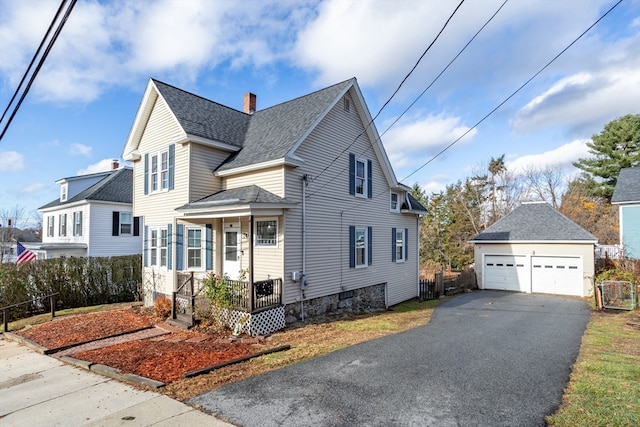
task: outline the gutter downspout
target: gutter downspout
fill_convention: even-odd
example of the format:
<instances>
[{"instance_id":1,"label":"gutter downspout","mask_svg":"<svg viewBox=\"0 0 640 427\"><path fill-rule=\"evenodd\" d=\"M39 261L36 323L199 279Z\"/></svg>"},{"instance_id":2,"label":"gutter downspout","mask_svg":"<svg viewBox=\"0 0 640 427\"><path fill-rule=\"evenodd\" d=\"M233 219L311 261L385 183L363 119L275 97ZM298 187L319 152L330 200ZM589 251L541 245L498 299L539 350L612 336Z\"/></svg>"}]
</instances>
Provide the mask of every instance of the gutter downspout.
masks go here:
<instances>
[{"instance_id":1,"label":"gutter downspout","mask_svg":"<svg viewBox=\"0 0 640 427\"><path fill-rule=\"evenodd\" d=\"M254 216L252 213L250 216L250 222L249 245L249 272L248 276L249 284L249 305L251 313L253 313L255 307L254 306L254 247L253 243L254 239Z\"/></svg>"},{"instance_id":2,"label":"gutter downspout","mask_svg":"<svg viewBox=\"0 0 640 427\"><path fill-rule=\"evenodd\" d=\"M305 297L304 288L306 285L306 188L308 184L308 175L304 174L302 178L303 182L302 189L302 269L300 289L301 295L301 317L304 322L304 301Z\"/></svg>"}]
</instances>

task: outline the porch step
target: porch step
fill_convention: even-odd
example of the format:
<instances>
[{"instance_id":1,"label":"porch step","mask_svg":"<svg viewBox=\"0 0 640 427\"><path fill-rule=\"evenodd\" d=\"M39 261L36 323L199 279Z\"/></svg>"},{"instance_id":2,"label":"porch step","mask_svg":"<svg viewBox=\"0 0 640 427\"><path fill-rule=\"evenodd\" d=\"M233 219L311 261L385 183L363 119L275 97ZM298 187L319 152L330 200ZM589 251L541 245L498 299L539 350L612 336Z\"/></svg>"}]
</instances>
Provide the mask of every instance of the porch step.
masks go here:
<instances>
[{"instance_id":1,"label":"porch step","mask_svg":"<svg viewBox=\"0 0 640 427\"><path fill-rule=\"evenodd\" d=\"M183 318L177 317L179 318L173 319L168 319L166 322L173 326L178 327L184 329L189 329L194 326L193 323Z\"/></svg>"}]
</instances>

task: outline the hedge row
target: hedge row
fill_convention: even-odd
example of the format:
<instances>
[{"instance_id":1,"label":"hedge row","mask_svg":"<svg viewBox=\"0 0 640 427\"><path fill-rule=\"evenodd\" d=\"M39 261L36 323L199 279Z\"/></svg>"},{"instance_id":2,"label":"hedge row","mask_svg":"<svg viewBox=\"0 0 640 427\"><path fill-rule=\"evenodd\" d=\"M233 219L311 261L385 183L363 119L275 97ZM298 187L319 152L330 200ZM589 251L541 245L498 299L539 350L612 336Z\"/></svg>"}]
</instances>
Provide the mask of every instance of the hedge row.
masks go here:
<instances>
[{"instance_id":1,"label":"hedge row","mask_svg":"<svg viewBox=\"0 0 640 427\"><path fill-rule=\"evenodd\" d=\"M115 257L61 258L33 261L19 265L6 263L0 265L0 308L26 301L33 301L11 311L12 318L19 318L32 313L51 310L49 299L44 297L53 293L60 293L56 298L56 309L72 308L120 302L137 301L142 299L141 273L142 265L141 255Z\"/></svg>"}]
</instances>

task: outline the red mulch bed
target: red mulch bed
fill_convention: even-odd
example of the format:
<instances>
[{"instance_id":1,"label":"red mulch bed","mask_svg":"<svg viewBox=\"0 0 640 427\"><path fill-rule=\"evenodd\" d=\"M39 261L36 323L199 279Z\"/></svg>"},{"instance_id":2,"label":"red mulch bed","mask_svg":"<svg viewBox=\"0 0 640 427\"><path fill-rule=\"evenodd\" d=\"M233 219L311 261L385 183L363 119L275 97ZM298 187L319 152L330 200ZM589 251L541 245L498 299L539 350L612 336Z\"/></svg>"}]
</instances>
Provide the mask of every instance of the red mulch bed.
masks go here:
<instances>
[{"instance_id":1,"label":"red mulch bed","mask_svg":"<svg viewBox=\"0 0 640 427\"><path fill-rule=\"evenodd\" d=\"M203 332L188 331L173 333L163 339L150 339L130 341L103 348L71 354L75 358L119 369L122 373L130 373L168 383L182 379L185 373L253 354L260 350L260 345L255 342L229 341L230 333L205 328ZM143 310L133 308L121 310L110 310L55 319L49 322L17 331L17 334L50 349L99 339L140 329L152 325L158 320ZM198 338L191 342L185 341L191 338Z\"/></svg>"},{"instance_id":2,"label":"red mulch bed","mask_svg":"<svg viewBox=\"0 0 640 427\"><path fill-rule=\"evenodd\" d=\"M182 379L185 373L249 355L256 352L255 345L239 342L220 342L216 341L188 342L171 342L167 340L155 341L147 339L123 343L101 349L72 354L72 357L94 363L104 364L118 369L122 372L131 373L163 382L168 383ZM172 334L172 338L182 335L186 340L193 334L186 332L179 334Z\"/></svg>"},{"instance_id":3,"label":"red mulch bed","mask_svg":"<svg viewBox=\"0 0 640 427\"><path fill-rule=\"evenodd\" d=\"M29 328L18 330L16 334L29 339L46 348L52 349L133 331L153 325L153 317L135 313L131 310L109 310L60 318Z\"/></svg>"}]
</instances>

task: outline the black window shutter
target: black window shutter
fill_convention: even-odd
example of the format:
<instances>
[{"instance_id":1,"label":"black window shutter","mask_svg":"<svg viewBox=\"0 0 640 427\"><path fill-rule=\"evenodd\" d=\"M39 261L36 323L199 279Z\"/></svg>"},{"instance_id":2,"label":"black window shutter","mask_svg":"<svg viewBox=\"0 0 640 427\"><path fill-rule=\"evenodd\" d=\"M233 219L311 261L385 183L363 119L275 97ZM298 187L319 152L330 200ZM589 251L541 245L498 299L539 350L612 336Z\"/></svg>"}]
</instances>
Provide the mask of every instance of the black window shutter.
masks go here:
<instances>
[{"instance_id":1,"label":"black window shutter","mask_svg":"<svg viewBox=\"0 0 640 427\"><path fill-rule=\"evenodd\" d=\"M355 268L355 226L349 226L349 256L350 268Z\"/></svg>"},{"instance_id":2,"label":"black window shutter","mask_svg":"<svg viewBox=\"0 0 640 427\"><path fill-rule=\"evenodd\" d=\"M119 236L119 212L117 211L113 211L112 216L112 236Z\"/></svg>"},{"instance_id":3,"label":"black window shutter","mask_svg":"<svg viewBox=\"0 0 640 427\"><path fill-rule=\"evenodd\" d=\"M149 155L147 152L144 156L144 193L145 195L149 194Z\"/></svg>"},{"instance_id":4,"label":"black window shutter","mask_svg":"<svg viewBox=\"0 0 640 427\"><path fill-rule=\"evenodd\" d=\"M372 198L372 161L368 159L367 164L367 198Z\"/></svg>"},{"instance_id":5,"label":"black window shutter","mask_svg":"<svg viewBox=\"0 0 640 427\"><path fill-rule=\"evenodd\" d=\"M392 243L391 247L392 257L392 262L396 262L396 228L392 228L392 239L391 243Z\"/></svg>"},{"instance_id":6,"label":"black window shutter","mask_svg":"<svg viewBox=\"0 0 640 427\"><path fill-rule=\"evenodd\" d=\"M149 266L149 258L148 247L149 231L149 227L145 225L144 229L143 244L143 264L145 267Z\"/></svg>"},{"instance_id":7,"label":"black window shutter","mask_svg":"<svg viewBox=\"0 0 640 427\"><path fill-rule=\"evenodd\" d=\"M404 255L406 261L408 258L408 249L409 245L408 238L408 228L405 228L405 234L404 249L405 253Z\"/></svg>"},{"instance_id":8,"label":"black window shutter","mask_svg":"<svg viewBox=\"0 0 640 427\"><path fill-rule=\"evenodd\" d=\"M352 152L349 155L349 192L351 195L355 195L355 156Z\"/></svg>"},{"instance_id":9,"label":"black window shutter","mask_svg":"<svg viewBox=\"0 0 640 427\"><path fill-rule=\"evenodd\" d=\"M367 245L368 243L368 248L367 253L368 251L368 265L372 265L372 227L367 227L368 235L368 239Z\"/></svg>"},{"instance_id":10,"label":"black window shutter","mask_svg":"<svg viewBox=\"0 0 640 427\"><path fill-rule=\"evenodd\" d=\"M174 190L175 174L175 144L171 144L168 149L168 190Z\"/></svg>"},{"instance_id":11,"label":"black window shutter","mask_svg":"<svg viewBox=\"0 0 640 427\"><path fill-rule=\"evenodd\" d=\"M137 216L135 217L134 218L133 231L133 235L135 236L139 236L140 234L140 218L141 217Z\"/></svg>"}]
</instances>

